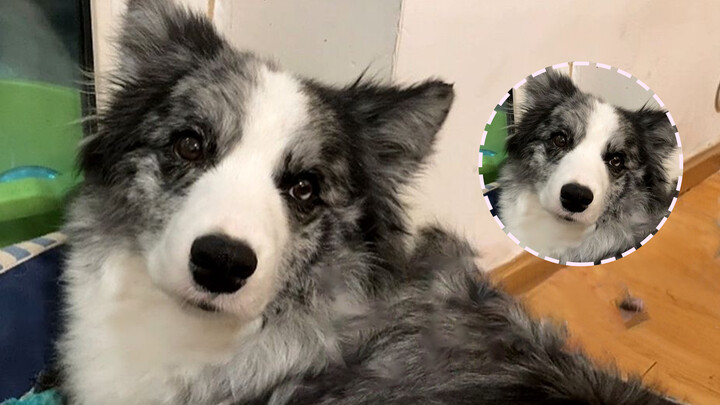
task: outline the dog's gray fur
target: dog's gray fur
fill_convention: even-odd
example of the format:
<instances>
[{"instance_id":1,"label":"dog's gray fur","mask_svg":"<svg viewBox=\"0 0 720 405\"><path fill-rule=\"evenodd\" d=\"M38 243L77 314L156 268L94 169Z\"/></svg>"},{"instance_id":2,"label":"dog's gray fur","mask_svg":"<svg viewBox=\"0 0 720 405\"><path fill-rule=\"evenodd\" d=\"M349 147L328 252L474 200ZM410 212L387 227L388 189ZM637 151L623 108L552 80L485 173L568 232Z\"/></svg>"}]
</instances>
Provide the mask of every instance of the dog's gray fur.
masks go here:
<instances>
[{"instance_id":1,"label":"dog's gray fur","mask_svg":"<svg viewBox=\"0 0 720 405\"><path fill-rule=\"evenodd\" d=\"M258 328L239 336L232 357L206 364L198 372L176 373L171 368L150 402L166 404L341 403L442 403L660 404L665 402L635 381L625 382L614 372L595 368L585 356L566 347L563 333L549 323L533 321L516 301L490 284L473 264L473 254L467 244L438 229L428 228L408 247L408 230L398 192L423 165L453 100L452 86L435 80L404 88L360 82L339 89L303 79L303 92L312 102L312 117L275 170L274 179L278 192L284 191L298 172L313 170L321 177L320 195L312 206L301 206L288 197L285 201L291 236L284 248L279 291L264 311ZM75 343L93 332L83 318L84 307L105 305L85 299L113 262L129 273L143 267L147 244L159 236L197 178L213 169L243 136L239 118L261 68L279 68L250 54L235 51L215 33L209 22L167 3L131 0L120 40L121 65L116 81L117 87L106 110L100 114L99 130L82 145L81 164L86 180L71 208L67 228L72 246L65 276L67 325L59 346L63 391L72 404L87 404L94 391L112 393L99 402L131 404L141 380L107 379L106 386L83 386L81 379L88 348ZM173 132L197 126L212 137L211 153L202 164L191 165L174 157L168 142ZM233 315L203 312L189 303L178 302L192 316L233 326ZM176 352L178 360L191 353Z\"/></svg>"},{"instance_id":2,"label":"dog's gray fur","mask_svg":"<svg viewBox=\"0 0 720 405\"><path fill-rule=\"evenodd\" d=\"M672 404L644 388L637 377L622 381L615 370L598 368L578 350L568 347L564 329L551 322L533 320L516 300L492 285L474 263L474 252L466 243L439 228L427 227L420 233L414 253L407 263L412 279L395 289L383 300L375 303L372 311L343 326L344 332L352 334L345 349L343 364L333 365L320 376L311 375L300 381L293 381L289 390L294 396L291 403L348 404L392 403L466 404Z\"/></svg>"}]
</instances>

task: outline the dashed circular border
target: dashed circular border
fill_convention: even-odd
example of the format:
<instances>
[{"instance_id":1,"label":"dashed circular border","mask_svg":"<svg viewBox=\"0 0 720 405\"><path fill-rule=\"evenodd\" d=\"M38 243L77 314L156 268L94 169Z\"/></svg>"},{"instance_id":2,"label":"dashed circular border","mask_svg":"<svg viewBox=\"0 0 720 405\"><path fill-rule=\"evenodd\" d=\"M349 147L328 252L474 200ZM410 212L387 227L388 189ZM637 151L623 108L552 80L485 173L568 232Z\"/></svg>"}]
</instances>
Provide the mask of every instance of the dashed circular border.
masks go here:
<instances>
[{"instance_id":1,"label":"dashed circular border","mask_svg":"<svg viewBox=\"0 0 720 405\"><path fill-rule=\"evenodd\" d=\"M496 211L487 195L483 196L489 210L495 221L511 240L521 247L527 252L549 262L569 266L582 267L606 264L627 256L646 244L664 225L675 206L682 183L683 159L682 146L678 129L672 116L669 111L665 113L675 133L677 146L680 150L678 156L681 174L678 178L676 187L672 201L667 211L653 232L633 247L617 255L594 262L581 262L563 261L547 256L543 256L528 246L523 245L512 233L508 231L498 216ZM583 61L561 63L536 71L513 86L515 90L527 83L528 79L534 78L545 73L550 69L556 70L566 68L572 63L574 67L581 66L589 67L593 65L598 68L614 71L635 83L646 91L652 93L652 97L662 109L666 106L661 99L643 82L628 72L603 63ZM482 168L483 156L482 148L485 143L488 132L488 128L492 123L497 113L497 109L502 107L510 96L509 90L499 101L493 110L487 122L481 138L478 168ZM483 174L479 173L479 179L482 189L486 190Z\"/></svg>"}]
</instances>

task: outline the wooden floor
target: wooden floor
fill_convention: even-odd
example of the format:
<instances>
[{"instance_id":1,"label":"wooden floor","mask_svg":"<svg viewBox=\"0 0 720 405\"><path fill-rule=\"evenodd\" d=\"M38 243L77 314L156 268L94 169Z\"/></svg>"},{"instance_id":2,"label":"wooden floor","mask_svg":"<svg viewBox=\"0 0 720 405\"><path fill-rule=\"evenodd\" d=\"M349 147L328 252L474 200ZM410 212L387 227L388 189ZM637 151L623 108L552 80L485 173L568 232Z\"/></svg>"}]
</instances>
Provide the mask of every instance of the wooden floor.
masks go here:
<instances>
[{"instance_id":1,"label":"wooden floor","mask_svg":"<svg viewBox=\"0 0 720 405\"><path fill-rule=\"evenodd\" d=\"M720 404L720 171L681 196L674 210L660 232L638 251L614 263L586 268L564 268L526 293L524 297L532 311L540 315L566 320L574 341L583 345L592 357L600 361L614 361L624 371L644 374L645 382L660 385L668 394L692 404ZM614 302L625 290L644 301L649 319L628 329L623 322Z\"/></svg>"}]
</instances>

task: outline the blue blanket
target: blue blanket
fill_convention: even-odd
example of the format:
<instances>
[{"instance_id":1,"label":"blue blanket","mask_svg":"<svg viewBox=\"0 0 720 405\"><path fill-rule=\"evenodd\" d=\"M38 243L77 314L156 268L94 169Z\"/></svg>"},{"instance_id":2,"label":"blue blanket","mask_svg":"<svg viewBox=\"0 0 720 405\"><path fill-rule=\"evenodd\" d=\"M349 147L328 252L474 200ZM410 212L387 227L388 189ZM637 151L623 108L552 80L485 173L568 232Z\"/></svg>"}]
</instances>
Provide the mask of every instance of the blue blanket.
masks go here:
<instances>
[{"instance_id":1,"label":"blue blanket","mask_svg":"<svg viewBox=\"0 0 720 405\"><path fill-rule=\"evenodd\" d=\"M1 403L0 405L61 405L62 401L61 397L53 390L50 390L39 393L35 393L31 392L25 395L19 399L10 399Z\"/></svg>"},{"instance_id":2,"label":"blue blanket","mask_svg":"<svg viewBox=\"0 0 720 405\"><path fill-rule=\"evenodd\" d=\"M18 398L31 389L38 374L49 365L52 359L52 343L57 334L59 299L59 276L64 250L62 246L49 250L0 274L0 363L2 370L0 374L0 402L12 398ZM53 402L41 402L53 394L44 394L32 400L36 402L7 402L11 404L44 404Z\"/></svg>"}]
</instances>

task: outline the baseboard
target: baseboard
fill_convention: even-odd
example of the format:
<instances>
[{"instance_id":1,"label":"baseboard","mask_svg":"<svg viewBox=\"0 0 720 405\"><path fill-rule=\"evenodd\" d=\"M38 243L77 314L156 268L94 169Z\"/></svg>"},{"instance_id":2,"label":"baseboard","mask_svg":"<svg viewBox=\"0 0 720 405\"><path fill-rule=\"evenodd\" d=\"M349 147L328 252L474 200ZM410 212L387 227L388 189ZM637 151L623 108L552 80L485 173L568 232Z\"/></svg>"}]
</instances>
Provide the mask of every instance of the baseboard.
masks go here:
<instances>
[{"instance_id":1,"label":"baseboard","mask_svg":"<svg viewBox=\"0 0 720 405\"><path fill-rule=\"evenodd\" d=\"M490 272L490 277L507 291L514 295L521 295L527 292L548 278L557 271L565 266L546 261L528 253L523 252L508 263L495 269Z\"/></svg>"},{"instance_id":2,"label":"baseboard","mask_svg":"<svg viewBox=\"0 0 720 405\"><path fill-rule=\"evenodd\" d=\"M720 143L719 143L705 150L699 154L689 159L684 164L683 175L680 194L682 194L696 186L706 179L706 178L720 170Z\"/></svg>"},{"instance_id":3,"label":"baseboard","mask_svg":"<svg viewBox=\"0 0 720 405\"><path fill-rule=\"evenodd\" d=\"M508 263L490 271L491 278L502 286L510 293L514 295L521 295L529 291L561 269L565 266L548 262L525 252L523 252ZM683 176L680 194L684 193L696 186L713 174L720 170L720 144L716 144L697 155L689 159L684 164Z\"/></svg>"}]
</instances>

